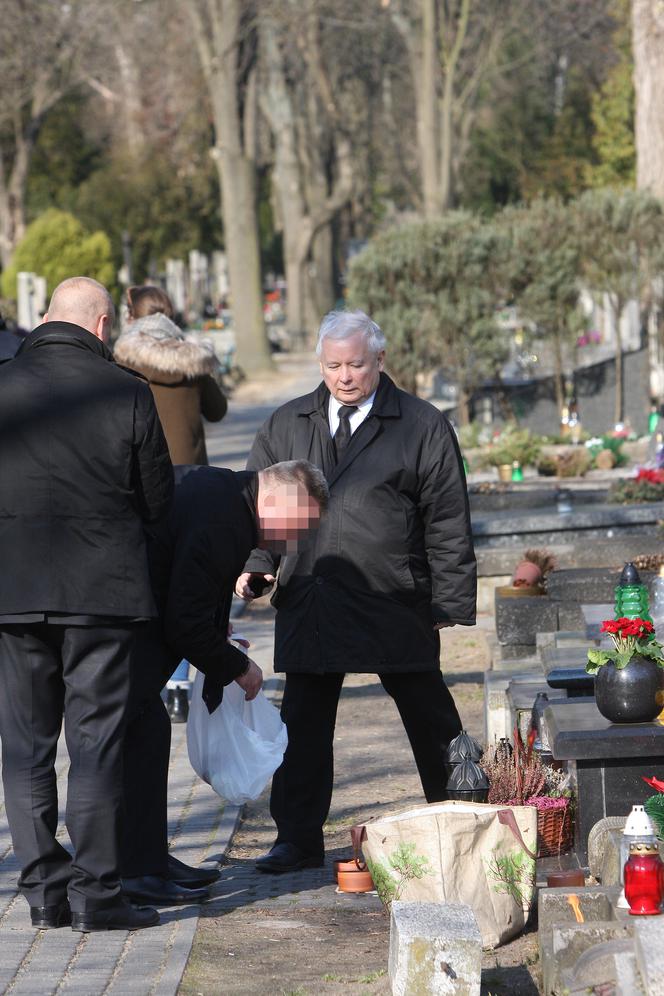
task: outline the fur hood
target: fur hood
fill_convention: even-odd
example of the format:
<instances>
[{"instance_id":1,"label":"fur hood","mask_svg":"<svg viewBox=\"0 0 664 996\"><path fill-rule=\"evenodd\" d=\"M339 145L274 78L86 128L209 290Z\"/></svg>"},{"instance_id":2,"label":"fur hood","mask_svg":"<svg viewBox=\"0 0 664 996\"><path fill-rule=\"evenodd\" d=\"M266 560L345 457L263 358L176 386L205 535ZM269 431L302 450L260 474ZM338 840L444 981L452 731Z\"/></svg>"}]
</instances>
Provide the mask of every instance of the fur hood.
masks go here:
<instances>
[{"instance_id":1,"label":"fur hood","mask_svg":"<svg viewBox=\"0 0 664 996\"><path fill-rule=\"evenodd\" d=\"M143 373L149 380L155 377L190 379L217 372L219 364L212 344L192 334L187 335L164 314L159 313L134 320L115 342L114 357L118 363Z\"/></svg>"}]
</instances>

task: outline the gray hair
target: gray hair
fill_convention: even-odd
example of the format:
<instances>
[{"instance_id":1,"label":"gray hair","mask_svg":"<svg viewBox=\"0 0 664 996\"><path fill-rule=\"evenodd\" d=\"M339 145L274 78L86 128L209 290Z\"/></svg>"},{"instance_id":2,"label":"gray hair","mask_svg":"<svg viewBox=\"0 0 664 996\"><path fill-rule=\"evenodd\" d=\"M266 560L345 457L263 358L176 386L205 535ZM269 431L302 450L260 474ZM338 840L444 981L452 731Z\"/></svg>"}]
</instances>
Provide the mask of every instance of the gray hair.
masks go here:
<instances>
[{"instance_id":1,"label":"gray hair","mask_svg":"<svg viewBox=\"0 0 664 996\"><path fill-rule=\"evenodd\" d=\"M344 311L330 311L323 319L320 326L316 348L316 355L321 355L323 341L327 338L334 340L344 340L358 333L363 335L369 349L376 355L386 348L386 339L380 327L367 314L360 310Z\"/></svg>"},{"instance_id":2,"label":"gray hair","mask_svg":"<svg viewBox=\"0 0 664 996\"><path fill-rule=\"evenodd\" d=\"M301 460L283 461L269 466L258 473L263 474L269 485L278 485L299 484L319 504L321 514L327 511L329 500L329 488L325 476L321 470L307 460Z\"/></svg>"}]
</instances>

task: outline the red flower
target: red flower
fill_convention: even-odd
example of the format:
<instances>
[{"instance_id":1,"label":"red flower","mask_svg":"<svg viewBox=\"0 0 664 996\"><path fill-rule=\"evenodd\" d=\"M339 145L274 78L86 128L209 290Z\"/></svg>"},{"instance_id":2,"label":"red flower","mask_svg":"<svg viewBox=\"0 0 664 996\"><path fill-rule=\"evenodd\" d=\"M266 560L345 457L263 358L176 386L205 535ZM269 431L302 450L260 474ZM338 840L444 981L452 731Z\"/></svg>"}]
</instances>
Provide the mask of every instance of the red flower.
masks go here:
<instances>
[{"instance_id":1,"label":"red flower","mask_svg":"<svg viewBox=\"0 0 664 996\"><path fill-rule=\"evenodd\" d=\"M647 469L643 468L638 471L636 478L636 482L647 482L653 484L660 484L664 483L664 470L658 469Z\"/></svg>"},{"instance_id":2,"label":"red flower","mask_svg":"<svg viewBox=\"0 0 664 996\"><path fill-rule=\"evenodd\" d=\"M620 619L603 621L600 628L600 632L605 632L624 639L628 637L643 637L654 632L654 627L651 621L640 618L632 619L621 617Z\"/></svg>"},{"instance_id":3,"label":"red flower","mask_svg":"<svg viewBox=\"0 0 664 996\"><path fill-rule=\"evenodd\" d=\"M655 777L649 778L645 776L641 776L644 781L653 788L660 792L664 793L664 781L661 780Z\"/></svg>"},{"instance_id":4,"label":"red flower","mask_svg":"<svg viewBox=\"0 0 664 996\"><path fill-rule=\"evenodd\" d=\"M622 620L606 620L601 623L600 632L606 632L612 634L618 634Z\"/></svg>"}]
</instances>

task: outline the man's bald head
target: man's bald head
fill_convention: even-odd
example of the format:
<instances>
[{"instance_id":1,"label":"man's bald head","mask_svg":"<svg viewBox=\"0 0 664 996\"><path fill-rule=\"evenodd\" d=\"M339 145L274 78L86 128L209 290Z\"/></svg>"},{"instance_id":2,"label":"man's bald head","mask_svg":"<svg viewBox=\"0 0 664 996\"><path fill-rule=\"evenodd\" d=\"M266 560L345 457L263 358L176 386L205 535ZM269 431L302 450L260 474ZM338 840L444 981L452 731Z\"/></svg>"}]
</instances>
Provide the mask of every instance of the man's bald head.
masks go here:
<instances>
[{"instance_id":1,"label":"man's bald head","mask_svg":"<svg viewBox=\"0 0 664 996\"><path fill-rule=\"evenodd\" d=\"M61 282L53 292L48 310L44 317L44 321L61 321L68 322L81 326L103 341L108 342L115 315L115 309L108 291L96 280L82 276L67 279Z\"/></svg>"}]
</instances>

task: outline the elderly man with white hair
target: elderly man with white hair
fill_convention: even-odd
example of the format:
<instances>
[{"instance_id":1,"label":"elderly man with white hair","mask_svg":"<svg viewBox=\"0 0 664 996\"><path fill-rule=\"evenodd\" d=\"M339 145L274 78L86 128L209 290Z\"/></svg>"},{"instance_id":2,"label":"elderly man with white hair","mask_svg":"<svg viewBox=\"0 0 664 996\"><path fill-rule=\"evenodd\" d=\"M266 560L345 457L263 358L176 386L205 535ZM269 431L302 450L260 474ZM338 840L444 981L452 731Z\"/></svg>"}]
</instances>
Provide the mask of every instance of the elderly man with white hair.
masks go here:
<instances>
[{"instance_id":1,"label":"elderly man with white hair","mask_svg":"<svg viewBox=\"0 0 664 996\"><path fill-rule=\"evenodd\" d=\"M273 602L276 607L275 670L287 673L281 712L290 736L285 758L273 781L270 810L278 828L275 846L256 863L259 870L279 873L322 864L324 855L323 826L330 807L333 784L333 740L337 706L345 673L376 673L396 704L410 741L427 801L446 798L445 748L461 728L457 708L440 672L440 627L475 624L476 572L464 471L455 435L446 417L430 404L397 388L384 371L386 341L380 327L361 311L328 313L321 325L317 349L323 381L315 392L281 406L258 431L247 466L258 470L279 460L308 459L325 472L330 488L330 508L313 546L301 555L279 559L262 550L254 551L237 583L236 592L247 600L279 576Z\"/></svg>"}]
</instances>

